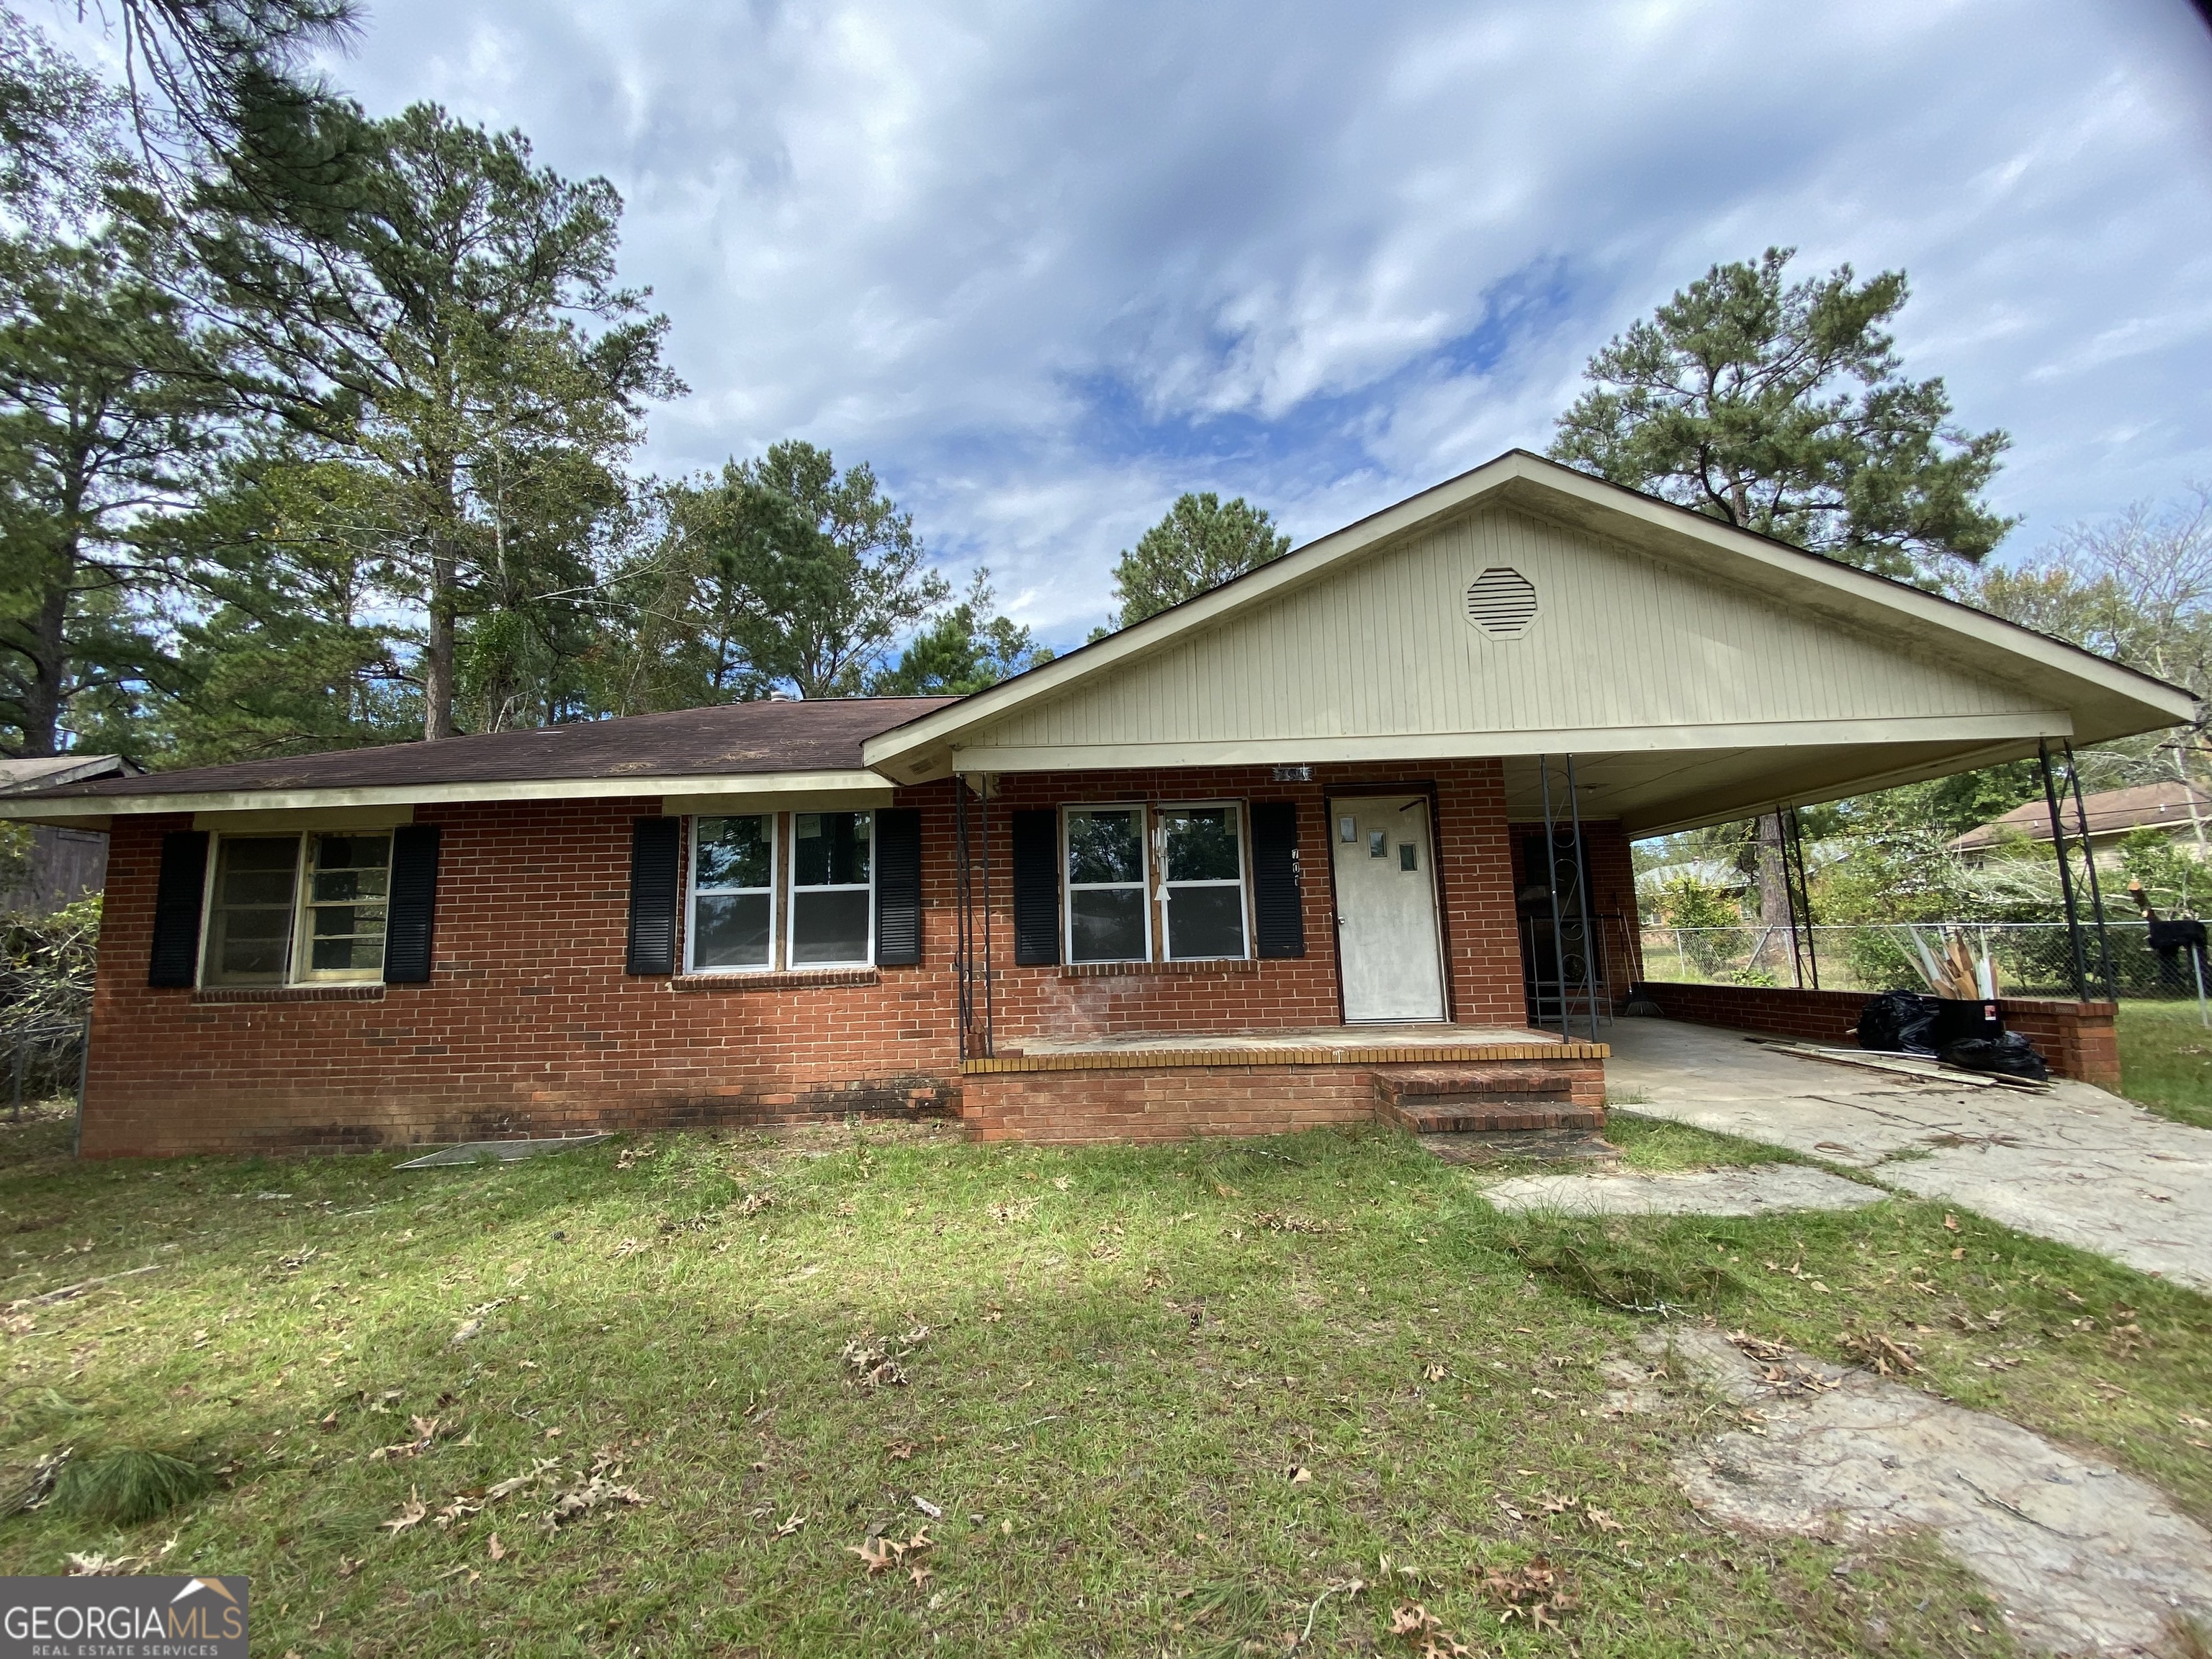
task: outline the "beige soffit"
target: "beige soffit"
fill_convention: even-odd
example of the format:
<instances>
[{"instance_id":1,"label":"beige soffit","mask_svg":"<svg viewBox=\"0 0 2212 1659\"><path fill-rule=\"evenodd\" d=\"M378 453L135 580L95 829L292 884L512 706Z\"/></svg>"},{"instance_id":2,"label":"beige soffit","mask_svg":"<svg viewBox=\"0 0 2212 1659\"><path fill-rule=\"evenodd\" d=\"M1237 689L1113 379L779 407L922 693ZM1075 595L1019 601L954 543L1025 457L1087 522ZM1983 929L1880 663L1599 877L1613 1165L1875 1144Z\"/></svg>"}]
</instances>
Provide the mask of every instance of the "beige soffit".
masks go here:
<instances>
[{"instance_id":1,"label":"beige soffit","mask_svg":"<svg viewBox=\"0 0 2212 1659\"><path fill-rule=\"evenodd\" d=\"M756 810L781 810L794 799L853 794L887 799L891 782L871 770L664 777L635 776L283 790L246 790L191 793L109 795L34 799L0 796L0 819L52 823L104 830L112 817L179 813L217 815L391 808L440 804L677 796L689 801L760 801Z\"/></svg>"},{"instance_id":2,"label":"beige soffit","mask_svg":"<svg viewBox=\"0 0 2212 1659\"><path fill-rule=\"evenodd\" d=\"M364 831L394 828L412 823L415 810L410 804L382 806L237 811L206 811L194 813L194 829L214 830L234 835L268 832L305 831Z\"/></svg>"},{"instance_id":3,"label":"beige soffit","mask_svg":"<svg viewBox=\"0 0 2212 1659\"><path fill-rule=\"evenodd\" d=\"M1241 579L1056 661L866 741L868 764L908 781L967 770L1401 757L1841 742L1870 746L1930 736L1928 727L1844 717L1810 723L1755 719L1716 725L1671 720L1645 727L1534 721L1516 728L1407 734L1352 729L1279 740L1064 745L1009 740L1026 711L1044 708L1195 642L1230 614L1286 598L1372 554L1498 507L1802 617L1840 622L1854 640L1876 639L1937 678L1981 683L1990 698L1933 716L1962 750L2046 737L2094 742L2191 720L2195 702L2183 690L1962 605L1750 534L1516 451L1299 550ZM1504 648L1541 647L1541 624Z\"/></svg>"}]
</instances>

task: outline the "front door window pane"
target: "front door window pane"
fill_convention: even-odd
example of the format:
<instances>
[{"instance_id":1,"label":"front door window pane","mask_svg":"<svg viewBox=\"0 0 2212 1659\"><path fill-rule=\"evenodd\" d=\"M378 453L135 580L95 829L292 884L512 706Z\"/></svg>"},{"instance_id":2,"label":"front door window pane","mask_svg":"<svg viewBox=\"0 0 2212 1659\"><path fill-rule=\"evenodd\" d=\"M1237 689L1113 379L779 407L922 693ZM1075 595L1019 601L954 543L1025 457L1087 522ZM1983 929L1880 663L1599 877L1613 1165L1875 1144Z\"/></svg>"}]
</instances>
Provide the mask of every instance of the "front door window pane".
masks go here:
<instances>
[{"instance_id":1,"label":"front door window pane","mask_svg":"<svg viewBox=\"0 0 2212 1659\"><path fill-rule=\"evenodd\" d=\"M283 983L289 967L300 842L297 836L274 837L224 837L219 843L214 893L210 902L204 978L212 985L278 985Z\"/></svg>"},{"instance_id":2,"label":"front door window pane","mask_svg":"<svg viewBox=\"0 0 2212 1659\"><path fill-rule=\"evenodd\" d=\"M770 814L726 817L699 817L694 824L693 912L690 943L692 969L705 971L771 967L774 860L774 818Z\"/></svg>"},{"instance_id":3,"label":"front door window pane","mask_svg":"<svg viewBox=\"0 0 2212 1659\"><path fill-rule=\"evenodd\" d=\"M793 891L789 960L793 967L865 965L872 959L872 813L849 812L795 813Z\"/></svg>"},{"instance_id":4,"label":"front door window pane","mask_svg":"<svg viewBox=\"0 0 2212 1659\"><path fill-rule=\"evenodd\" d=\"M1141 807L1070 808L1066 816L1069 960L1078 962L1142 960L1147 954L1145 836Z\"/></svg>"},{"instance_id":5,"label":"front door window pane","mask_svg":"<svg viewBox=\"0 0 2212 1659\"><path fill-rule=\"evenodd\" d=\"M389 834L375 835L322 835L311 837L306 932L309 975L363 977L380 973L383 965L391 846Z\"/></svg>"},{"instance_id":6,"label":"front door window pane","mask_svg":"<svg viewBox=\"0 0 2212 1659\"><path fill-rule=\"evenodd\" d=\"M1176 959L1243 957L1246 953L1240 811L1235 805L1164 807L1158 815L1165 872L1166 925L1169 957Z\"/></svg>"}]
</instances>

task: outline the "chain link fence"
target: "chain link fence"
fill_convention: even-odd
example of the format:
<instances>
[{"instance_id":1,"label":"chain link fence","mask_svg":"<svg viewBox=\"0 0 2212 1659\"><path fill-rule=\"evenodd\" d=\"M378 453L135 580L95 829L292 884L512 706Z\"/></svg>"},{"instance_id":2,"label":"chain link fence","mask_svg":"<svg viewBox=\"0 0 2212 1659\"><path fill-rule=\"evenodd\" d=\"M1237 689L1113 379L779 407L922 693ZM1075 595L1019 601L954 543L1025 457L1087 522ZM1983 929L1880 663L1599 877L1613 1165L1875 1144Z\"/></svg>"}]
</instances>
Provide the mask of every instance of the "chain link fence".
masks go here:
<instances>
[{"instance_id":1,"label":"chain link fence","mask_svg":"<svg viewBox=\"0 0 2212 1659\"><path fill-rule=\"evenodd\" d=\"M1925 989L1911 934L1935 948L1948 933L1961 934L1975 955L1989 957L2002 996L2072 998L2075 994L2075 966L2069 930L2063 923L1942 923L1820 926L1809 929L1820 988L1844 990ZM1748 924L1709 927L1643 927L1641 935L1644 976L1654 981L1762 985L1796 985L1789 929ZM2194 1000L2198 991L2190 951L2179 950L2163 956L2149 948L2147 926L2139 920L2107 923L2113 980L2119 998L2134 1000ZM2096 929L2086 924L2082 930L2092 996L2101 994L2102 978Z\"/></svg>"}]
</instances>

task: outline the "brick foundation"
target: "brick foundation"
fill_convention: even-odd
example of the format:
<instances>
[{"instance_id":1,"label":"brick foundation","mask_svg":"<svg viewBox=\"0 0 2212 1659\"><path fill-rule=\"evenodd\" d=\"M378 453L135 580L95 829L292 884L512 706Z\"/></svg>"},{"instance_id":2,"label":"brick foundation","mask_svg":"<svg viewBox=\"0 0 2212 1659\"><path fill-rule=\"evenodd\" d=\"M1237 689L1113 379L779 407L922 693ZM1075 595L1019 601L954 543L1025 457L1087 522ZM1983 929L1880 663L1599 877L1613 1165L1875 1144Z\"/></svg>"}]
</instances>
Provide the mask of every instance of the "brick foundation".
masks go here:
<instances>
[{"instance_id":1,"label":"brick foundation","mask_svg":"<svg viewBox=\"0 0 2212 1659\"><path fill-rule=\"evenodd\" d=\"M1847 1042L1869 995L1864 992L1660 982L1644 984L1640 988L1670 1018L1716 1026L1826 1043ZM1999 999L1999 1013L2006 1028L2025 1036L2044 1057L2052 1073L2116 1091L2121 1086L2113 1003L2034 999Z\"/></svg>"},{"instance_id":2,"label":"brick foundation","mask_svg":"<svg viewBox=\"0 0 2212 1659\"><path fill-rule=\"evenodd\" d=\"M923 813L923 963L919 966L775 976L771 982L623 973L631 819L660 812L659 799L423 805L415 821L443 826L432 979L422 985L246 992L149 989L145 982L161 834L191 826L186 817L118 819L112 837L82 1140L89 1156L335 1150L635 1127L752 1124L794 1117L957 1111L963 1091L956 1019L953 787L941 782L896 793ZM1314 767L1312 779L1279 782L1269 768L1009 777L990 806L992 998L1003 1048L1032 1036L1080 1038L1131 1031L1264 1032L1340 1021L1326 797L1333 793L1432 788L1451 1017L1462 1024L1519 1026L1523 1006L1502 764L1492 760ZM1124 974L1014 965L1009 887L1012 810L1067 803L1226 799L1299 803L1306 956ZM1200 1097L1193 1079L1098 1085L1101 1116L1089 1137L1286 1129L1367 1113L1365 1073L1355 1078L1265 1079L1256 1093Z\"/></svg>"},{"instance_id":3,"label":"brick foundation","mask_svg":"<svg viewBox=\"0 0 2212 1659\"><path fill-rule=\"evenodd\" d=\"M1377 1077L1437 1075L1426 1068L1346 1065L1223 1065L998 1073L965 1078L960 1114L978 1139L1069 1144L1115 1140L1163 1140L1218 1135L1265 1134L1377 1117ZM1543 1097L1577 1106L1601 1127L1604 1086L1602 1062L1487 1061L1479 1068L1487 1089L1514 1097ZM1545 1113L1534 1104L1498 1112L1493 1127L1547 1127Z\"/></svg>"}]
</instances>

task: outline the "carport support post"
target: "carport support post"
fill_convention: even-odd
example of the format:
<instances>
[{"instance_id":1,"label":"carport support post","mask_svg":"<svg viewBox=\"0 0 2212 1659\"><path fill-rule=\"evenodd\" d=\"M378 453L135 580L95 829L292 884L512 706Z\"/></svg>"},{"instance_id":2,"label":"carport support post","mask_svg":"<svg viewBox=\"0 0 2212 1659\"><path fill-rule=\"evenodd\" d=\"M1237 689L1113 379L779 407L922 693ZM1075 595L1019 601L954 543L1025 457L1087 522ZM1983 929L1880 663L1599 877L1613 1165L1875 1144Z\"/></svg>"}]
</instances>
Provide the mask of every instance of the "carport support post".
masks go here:
<instances>
[{"instance_id":1,"label":"carport support post","mask_svg":"<svg viewBox=\"0 0 2212 1659\"><path fill-rule=\"evenodd\" d=\"M2063 817L2058 801L2047 742L2039 740L2039 759L2050 820L2075 970L2077 1000L2087 1001L2087 971L2073 883Z\"/></svg>"},{"instance_id":2,"label":"carport support post","mask_svg":"<svg viewBox=\"0 0 2212 1659\"><path fill-rule=\"evenodd\" d=\"M1555 842L1555 822L1549 785L1548 756L1540 755L1539 762L1545 823L1546 881L1553 925L1555 966L1560 1005L1561 1034L1563 1042L1570 1040L1568 1009L1565 988L1564 944L1557 890L1557 852ZM1540 1019L1540 981L1538 1013Z\"/></svg>"},{"instance_id":3,"label":"carport support post","mask_svg":"<svg viewBox=\"0 0 2212 1659\"><path fill-rule=\"evenodd\" d=\"M2100 969L2107 1000L2117 1001L2117 987L2109 946L2109 938L2081 785L2077 763L2069 741L2065 746L2069 777L2076 817L2077 830L2082 848L2098 939Z\"/></svg>"},{"instance_id":4,"label":"carport support post","mask_svg":"<svg viewBox=\"0 0 2212 1659\"><path fill-rule=\"evenodd\" d=\"M1577 782L1572 754L1565 757L1569 805L1574 835L1577 894L1581 920L1590 1039L1594 1044L1598 1039L1598 1015L1595 1000L1595 954L1587 889L1587 868L1583 853ZM1565 1033L1565 1015L1563 1008L1563 1036Z\"/></svg>"}]
</instances>

